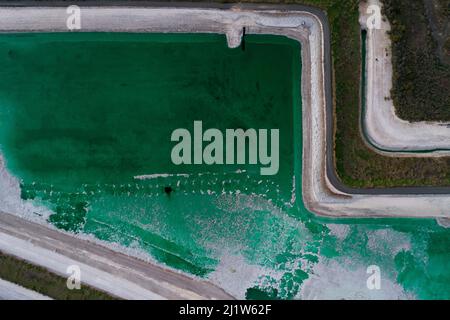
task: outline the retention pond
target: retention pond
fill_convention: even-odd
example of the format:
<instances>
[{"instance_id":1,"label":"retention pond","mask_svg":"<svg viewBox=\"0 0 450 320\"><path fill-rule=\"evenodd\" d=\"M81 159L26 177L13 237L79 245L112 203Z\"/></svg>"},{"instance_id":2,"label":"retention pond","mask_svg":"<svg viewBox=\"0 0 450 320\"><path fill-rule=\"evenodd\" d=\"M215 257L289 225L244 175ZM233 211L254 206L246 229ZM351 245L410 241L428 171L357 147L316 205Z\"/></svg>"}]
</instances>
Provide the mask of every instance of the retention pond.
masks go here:
<instances>
[{"instance_id":1,"label":"retention pond","mask_svg":"<svg viewBox=\"0 0 450 320\"><path fill-rule=\"evenodd\" d=\"M21 200L36 206L36 216L50 210L46 219L55 226L66 231L92 235L99 239L141 252L170 267L212 280L239 297L256 298L341 298L345 297L450 298L450 232L429 220L317 220L304 207L301 194L302 160L301 89L301 49L298 42L281 36L246 35L240 48L228 49L225 36L213 34L42 33L0 34L0 148L7 172L18 180ZM261 164L251 164L249 154L241 164L189 164L174 165L171 155L176 142L170 140L175 129L184 128L194 136L195 121L202 121L203 133L210 127L225 133L227 129L279 130L278 169L274 175L261 175ZM369 290L366 285L367 269L371 265L379 265L383 276L382 290ZM193 140L192 154L198 151Z\"/></svg>"}]
</instances>

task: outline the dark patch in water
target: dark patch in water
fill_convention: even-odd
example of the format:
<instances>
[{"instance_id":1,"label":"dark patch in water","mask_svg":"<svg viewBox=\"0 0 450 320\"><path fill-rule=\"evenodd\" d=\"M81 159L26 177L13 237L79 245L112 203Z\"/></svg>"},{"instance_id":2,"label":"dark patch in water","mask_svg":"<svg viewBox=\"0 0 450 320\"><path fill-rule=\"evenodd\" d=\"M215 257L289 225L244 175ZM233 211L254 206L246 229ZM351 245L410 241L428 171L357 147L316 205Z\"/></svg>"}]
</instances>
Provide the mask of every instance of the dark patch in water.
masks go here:
<instances>
[{"instance_id":1,"label":"dark patch in water","mask_svg":"<svg viewBox=\"0 0 450 320\"><path fill-rule=\"evenodd\" d=\"M164 188L164 192L168 195L170 196L171 194L174 190L171 188L173 187L167 186L165 187Z\"/></svg>"}]
</instances>

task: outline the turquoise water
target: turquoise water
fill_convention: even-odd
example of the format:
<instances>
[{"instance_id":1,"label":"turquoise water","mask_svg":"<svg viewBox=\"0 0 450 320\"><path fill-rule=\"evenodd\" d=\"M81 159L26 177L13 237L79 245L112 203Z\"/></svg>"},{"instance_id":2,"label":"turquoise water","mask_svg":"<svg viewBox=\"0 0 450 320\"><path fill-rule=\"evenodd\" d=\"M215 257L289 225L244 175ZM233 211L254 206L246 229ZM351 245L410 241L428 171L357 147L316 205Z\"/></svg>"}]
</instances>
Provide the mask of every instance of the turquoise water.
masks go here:
<instances>
[{"instance_id":1,"label":"turquoise water","mask_svg":"<svg viewBox=\"0 0 450 320\"><path fill-rule=\"evenodd\" d=\"M326 220L316 218L305 209L301 199L301 147L300 46L295 41L275 36L246 36L246 48L228 49L224 35L192 35L63 33L45 34L0 35L0 146L8 171L21 181L21 199L52 209L49 221L59 228L73 232L91 234L98 238L144 251L162 264L202 277L208 277L234 294L249 298L377 298L450 298L450 271L446 267L450 260L450 230L439 227L431 220ZM204 128L280 129L280 171L274 176L260 176L259 165L174 165L169 158L174 143L169 138L174 129L185 128L191 131L195 120L202 120ZM378 264L382 275L381 290L369 291L366 286L366 267ZM141 181L134 177L153 174L166 174ZM173 192L164 192L168 186Z\"/></svg>"}]
</instances>

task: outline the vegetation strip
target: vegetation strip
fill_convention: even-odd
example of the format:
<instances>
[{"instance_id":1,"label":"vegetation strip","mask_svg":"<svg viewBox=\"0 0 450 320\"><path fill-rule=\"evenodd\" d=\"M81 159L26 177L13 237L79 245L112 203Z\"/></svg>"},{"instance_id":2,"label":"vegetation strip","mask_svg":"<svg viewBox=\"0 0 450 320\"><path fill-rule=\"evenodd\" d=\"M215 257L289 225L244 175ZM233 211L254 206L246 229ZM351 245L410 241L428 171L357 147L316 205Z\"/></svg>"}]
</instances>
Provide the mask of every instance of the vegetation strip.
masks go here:
<instances>
[{"instance_id":1,"label":"vegetation strip","mask_svg":"<svg viewBox=\"0 0 450 320\"><path fill-rule=\"evenodd\" d=\"M360 120L362 132L363 137L369 145L375 149L384 153L399 154L397 153L408 154L427 154L437 152L446 151L450 151L450 149L444 148L432 148L426 149L406 150L398 151L392 150L378 146L377 144L373 143L367 130L365 119L366 115L366 81L367 81L365 69L366 61L366 47L367 35L365 30L361 31L362 51L362 62L361 85L361 115Z\"/></svg>"},{"instance_id":2,"label":"vegetation strip","mask_svg":"<svg viewBox=\"0 0 450 320\"><path fill-rule=\"evenodd\" d=\"M393 61L393 85L392 96L397 113L400 118L410 121L450 121L450 65L448 61L450 51L442 52L442 62L438 55L437 42L434 38L428 17L434 13L442 16L442 20L449 21L449 0L416 1L382 0L383 4L383 12L389 20L392 28L390 35L392 41ZM450 36L444 27L441 32L443 36L450 44ZM427 13L425 2L429 9Z\"/></svg>"},{"instance_id":3,"label":"vegetation strip","mask_svg":"<svg viewBox=\"0 0 450 320\"><path fill-rule=\"evenodd\" d=\"M83 299L98 300L108 300L117 299L103 292L83 284L79 290L68 290L66 283L67 279L63 277L50 272L46 269L29 263L10 255L0 252L0 278L17 284L21 286L40 293L54 299L65 300L79 300Z\"/></svg>"}]
</instances>

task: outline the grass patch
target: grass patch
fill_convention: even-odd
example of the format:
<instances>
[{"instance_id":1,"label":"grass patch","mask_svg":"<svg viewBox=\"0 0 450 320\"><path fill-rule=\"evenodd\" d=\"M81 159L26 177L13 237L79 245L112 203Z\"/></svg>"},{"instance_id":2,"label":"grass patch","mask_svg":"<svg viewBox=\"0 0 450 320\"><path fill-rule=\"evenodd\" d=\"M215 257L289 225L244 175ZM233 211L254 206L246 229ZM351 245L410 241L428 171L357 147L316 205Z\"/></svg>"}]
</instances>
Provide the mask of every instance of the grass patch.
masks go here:
<instances>
[{"instance_id":1,"label":"grass patch","mask_svg":"<svg viewBox=\"0 0 450 320\"><path fill-rule=\"evenodd\" d=\"M450 65L445 64L445 59L440 59L437 41L433 38L432 31L425 6L423 1L410 1L384 0L384 12L391 23L392 29L390 34L393 45L393 70L394 74L392 96L397 113L400 118L410 121L450 121ZM447 6L450 5L449 1L434 0L430 10L434 10L434 3L444 6L444 2L448 2ZM438 19L436 19L435 28L438 28ZM442 53L447 59L448 54Z\"/></svg>"},{"instance_id":2,"label":"grass patch","mask_svg":"<svg viewBox=\"0 0 450 320\"><path fill-rule=\"evenodd\" d=\"M10 255L0 252L0 278L17 284L21 286L40 293L54 299L63 300L108 300L117 299L105 293L82 283L80 290L69 290L66 285L67 279L63 277L50 272L42 267L33 265L27 262Z\"/></svg>"},{"instance_id":3,"label":"grass patch","mask_svg":"<svg viewBox=\"0 0 450 320\"><path fill-rule=\"evenodd\" d=\"M450 158L395 158L382 156L374 152L367 147L362 139L359 127L360 111L360 93L361 49L360 28L358 20L359 14L358 10L359 0L307 0L285 1L276 0L262 1L245 0L241 1L218 1L224 3L244 2L251 3L295 4L313 5L322 9L328 14L331 27L332 37L333 77L334 99L336 123L335 150L335 165L337 173L343 183L349 186L370 188L383 187L410 186L449 186ZM431 88L436 96L421 95L420 105L439 104L437 96L448 95L448 90L438 92ZM439 111L433 110L428 114L434 119L438 119L441 115L445 117L448 113L448 103ZM401 53L411 55L420 48L415 47L419 43L412 41L408 47L403 48ZM395 20L397 16L406 16L413 8L409 7L408 12L393 12L390 18ZM427 65L427 74L432 74L439 71L436 64ZM413 30L411 26L418 22L411 18L409 22L405 22L409 33ZM399 83L398 88L418 84L414 81L410 83ZM409 6L411 1L385 0L392 2L400 2ZM414 68L410 60L405 68ZM423 116L423 110L421 117L418 113L414 116L417 120ZM417 35L414 28L414 33L408 36L413 38ZM394 59L394 69L398 67ZM447 4L449 0L441 0Z\"/></svg>"},{"instance_id":4,"label":"grass patch","mask_svg":"<svg viewBox=\"0 0 450 320\"><path fill-rule=\"evenodd\" d=\"M364 188L411 186L449 186L450 158L396 158L379 155L367 147L362 138L359 125L360 119L360 88L361 66L361 32L359 22L359 0L299 0L295 1L243 1L241 2L312 5L321 8L327 13L331 27L332 47L334 100L336 123L335 148L335 165L337 173L342 182L348 186ZM412 51L416 48L408 48Z\"/></svg>"}]
</instances>

